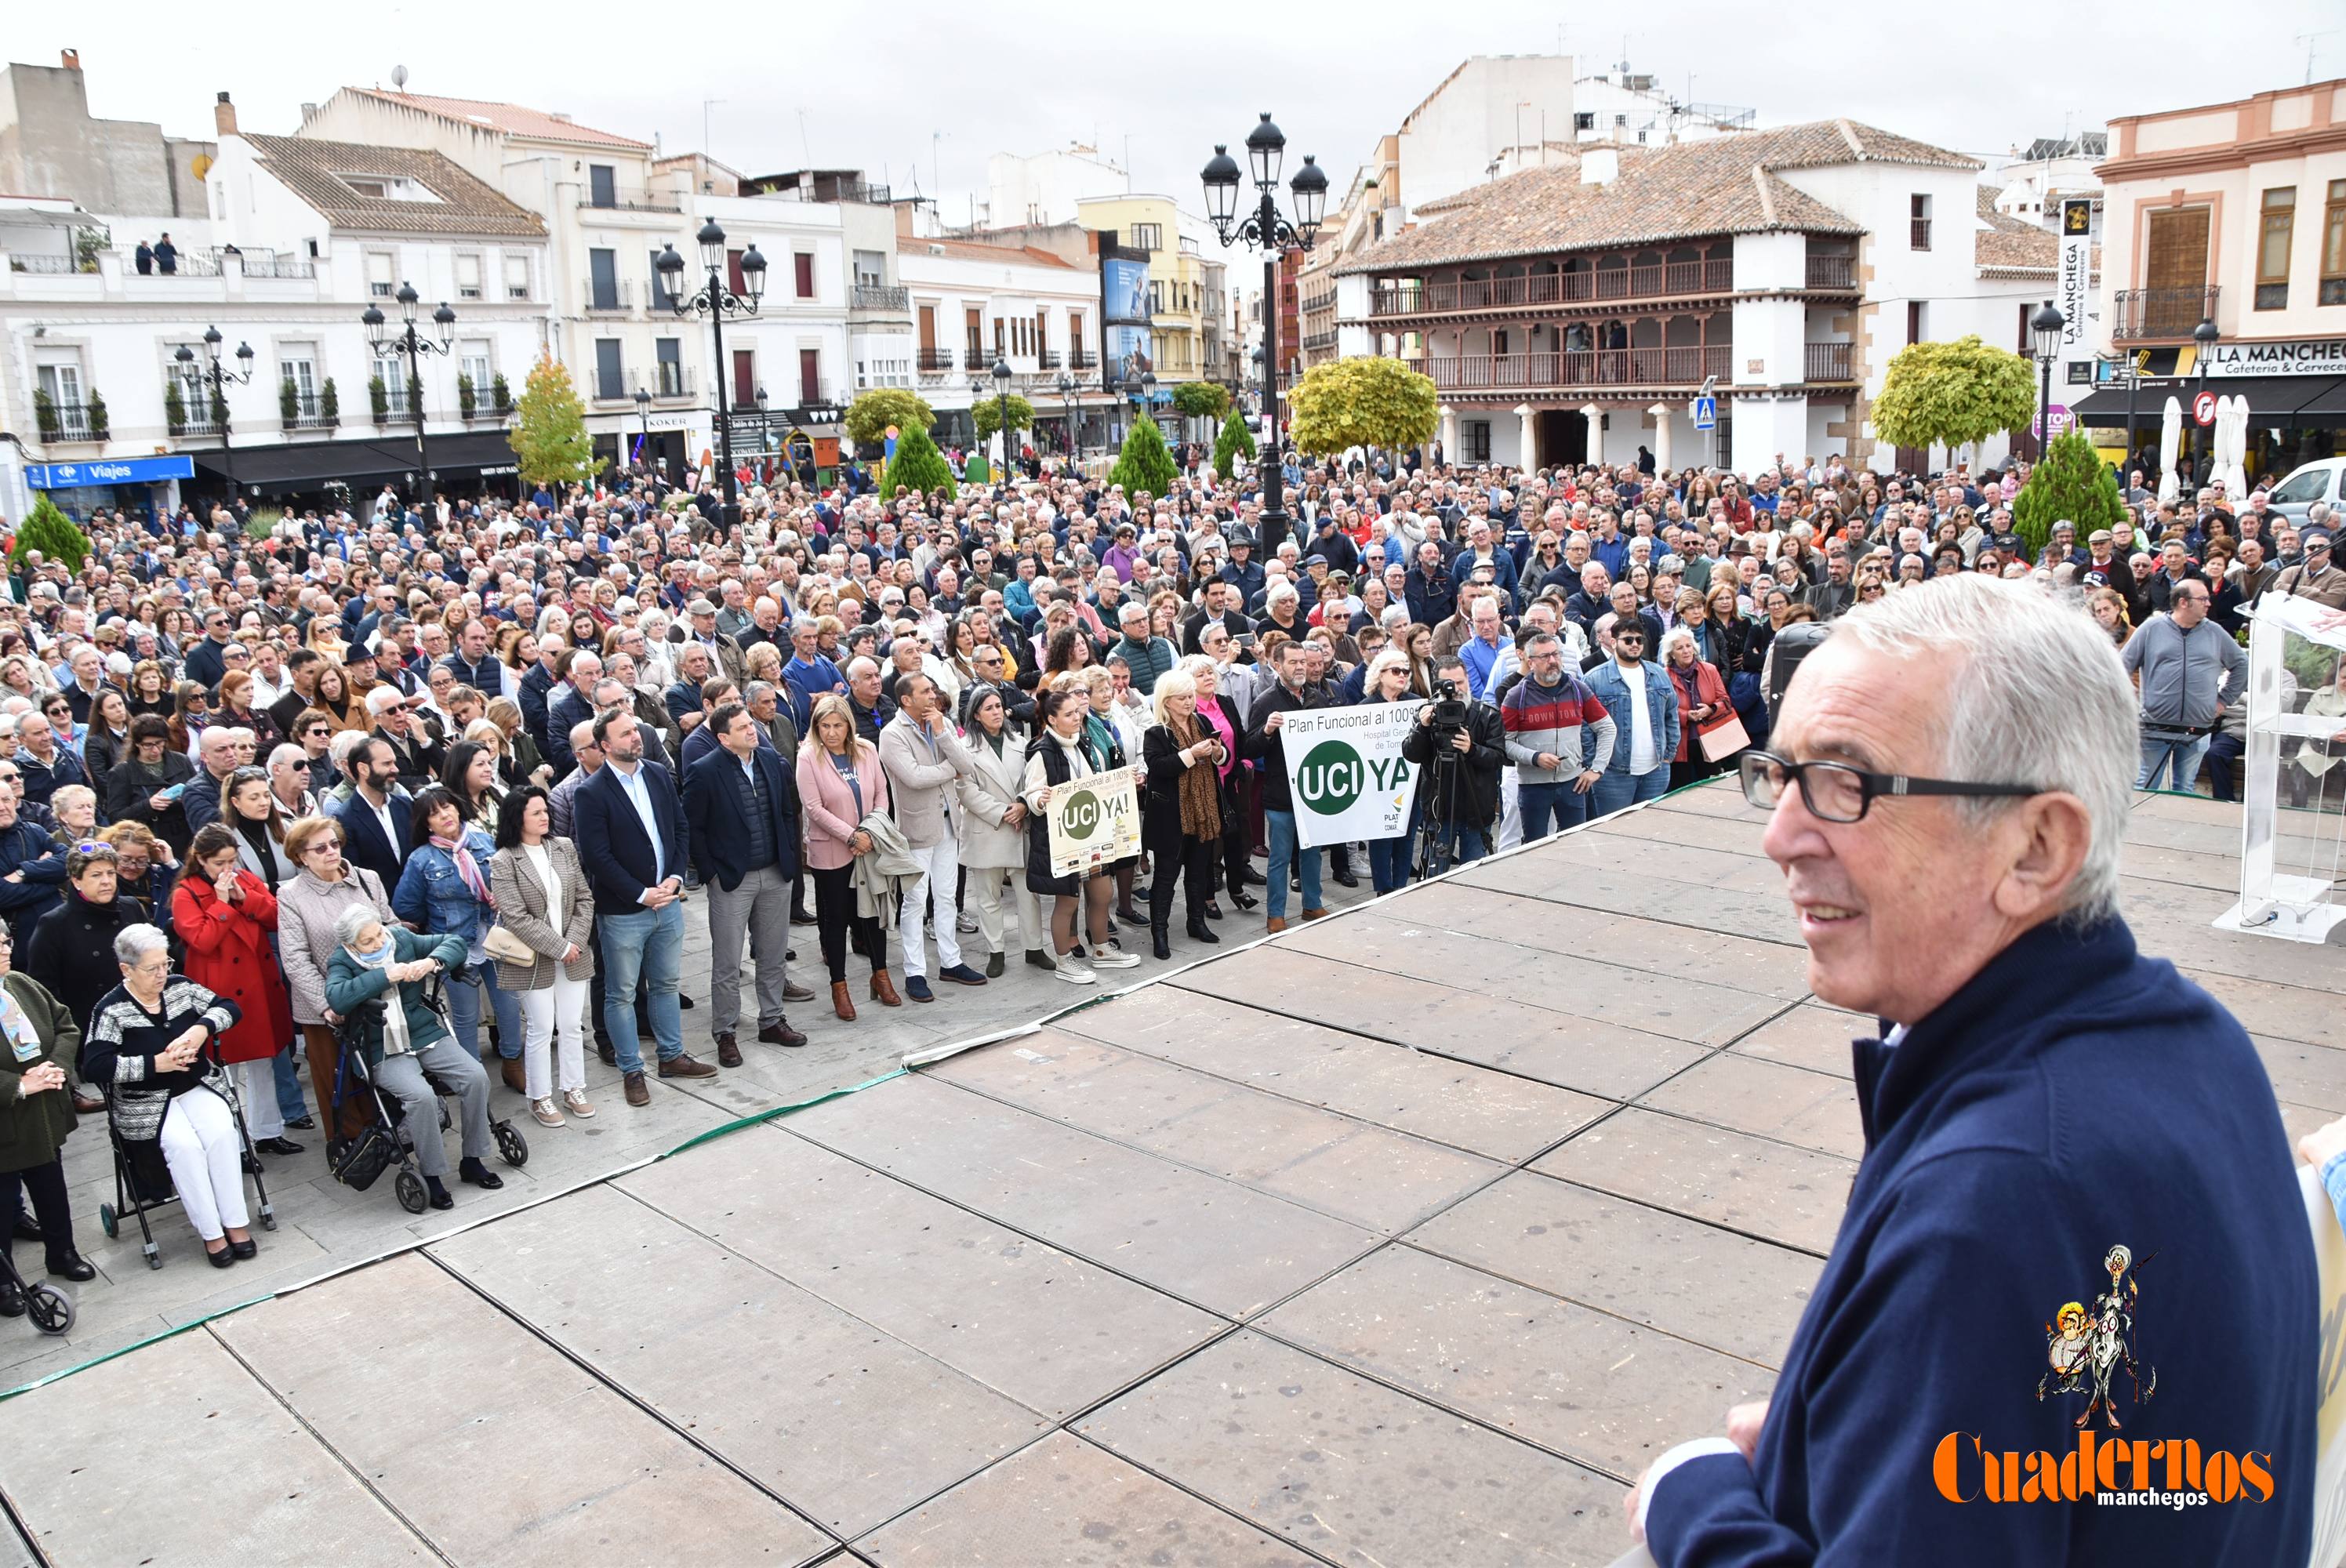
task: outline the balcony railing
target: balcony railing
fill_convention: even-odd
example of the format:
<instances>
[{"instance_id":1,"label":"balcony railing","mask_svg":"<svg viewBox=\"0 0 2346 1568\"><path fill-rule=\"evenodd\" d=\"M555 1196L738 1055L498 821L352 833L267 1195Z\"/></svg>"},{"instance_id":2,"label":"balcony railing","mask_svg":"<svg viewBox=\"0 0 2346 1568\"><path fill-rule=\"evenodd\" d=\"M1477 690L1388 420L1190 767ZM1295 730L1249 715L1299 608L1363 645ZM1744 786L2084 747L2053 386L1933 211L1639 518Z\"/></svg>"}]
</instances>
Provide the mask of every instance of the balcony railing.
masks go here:
<instances>
[{"instance_id":1,"label":"balcony railing","mask_svg":"<svg viewBox=\"0 0 2346 1568\"><path fill-rule=\"evenodd\" d=\"M676 194L640 188L617 188L607 191L597 192L591 189L582 194L578 203L578 208L608 210L666 212L682 212L681 198Z\"/></svg>"},{"instance_id":2,"label":"balcony railing","mask_svg":"<svg viewBox=\"0 0 2346 1568\"><path fill-rule=\"evenodd\" d=\"M1852 290L1856 287L1855 259L1850 255L1810 255L1806 260L1806 286L1810 290Z\"/></svg>"},{"instance_id":3,"label":"balcony railing","mask_svg":"<svg viewBox=\"0 0 2346 1568\"><path fill-rule=\"evenodd\" d=\"M53 404L51 410L55 428L45 424L42 428L43 439L47 440L71 442L93 440L87 404L76 402Z\"/></svg>"},{"instance_id":4,"label":"balcony railing","mask_svg":"<svg viewBox=\"0 0 2346 1568\"><path fill-rule=\"evenodd\" d=\"M614 313L625 311L632 308L633 297L632 280L616 280L599 284L591 279L583 283L580 292L585 311L590 313Z\"/></svg>"},{"instance_id":5,"label":"balcony railing","mask_svg":"<svg viewBox=\"0 0 2346 1568\"><path fill-rule=\"evenodd\" d=\"M1656 299L1723 293L1732 290L1733 268L1731 260L1712 260L1530 274L1508 278L1390 285L1372 291L1372 316L1407 316L1604 301Z\"/></svg>"},{"instance_id":6,"label":"balcony railing","mask_svg":"<svg viewBox=\"0 0 2346 1568\"><path fill-rule=\"evenodd\" d=\"M2201 321L2215 319L2220 292L2220 286L2119 290L2115 294L2116 320L2113 340L2188 338Z\"/></svg>"},{"instance_id":7,"label":"balcony railing","mask_svg":"<svg viewBox=\"0 0 2346 1568\"><path fill-rule=\"evenodd\" d=\"M186 418L174 422L168 422L168 433L174 438L218 437L221 432L220 423L207 417L198 416Z\"/></svg>"},{"instance_id":8,"label":"balcony railing","mask_svg":"<svg viewBox=\"0 0 2346 1568\"><path fill-rule=\"evenodd\" d=\"M1428 372L1440 391L1460 391L1621 386L1698 386L1707 377L1729 378L1733 348L1723 346L1570 351L1431 358Z\"/></svg>"},{"instance_id":9,"label":"balcony railing","mask_svg":"<svg viewBox=\"0 0 2346 1568\"><path fill-rule=\"evenodd\" d=\"M1305 351L1333 349L1338 342L1338 334L1332 331L1304 335L1300 345Z\"/></svg>"},{"instance_id":10,"label":"balcony railing","mask_svg":"<svg viewBox=\"0 0 2346 1568\"><path fill-rule=\"evenodd\" d=\"M1925 218L1911 218L1910 222L1910 249L1916 251L1929 251L1932 248L1932 219Z\"/></svg>"},{"instance_id":11,"label":"balcony railing","mask_svg":"<svg viewBox=\"0 0 2346 1568\"><path fill-rule=\"evenodd\" d=\"M1060 351L1046 348L1037 351L1035 357L1039 370L1056 370L1059 368L1062 357Z\"/></svg>"},{"instance_id":12,"label":"balcony railing","mask_svg":"<svg viewBox=\"0 0 2346 1568\"><path fill-rule=\"evenodd\" d=\"M1847 382L1854 379L1852 369L1852 345L1846 343L1809 343L1804 346L1804 379L1810 382Z\"/></svg>"},{"instance_id":13,"label":"balcony railing","mask_svg":"<svg viewBox=\"0 0 2346 1568\"><path fill-rule=\"evenodd\" d=\"M906 287L857 283L851 288L849 305L852 310L903 312L909 311L909 292Z\"/></svg>"},{"instance_id":14,"label":"balcony railing","mask_svg":"<svg viewBox=\"0 0 2346 1568\"><path fill-rule=\"evenodd\" d=\"M333 429L339 426L339 415L327 415L313 408L308 411L297 413L293 418L280 421L285 431L325 429Z\"/></svg>"},{"instance_id":15,"label":"balcony railing","mask_svg":"<svg viewBox=\"0 0 2346 1568\"><path fill-rule=\"evenodd\" d=\"M951 372L956 365L952 351L934 348L923 348L916 351L916 369L922 372L933 373Z\"/></svg>"},{"instance_id":16,"label":"balcony railing","mask_svg":"<svg viewBox=\"0 0 2346 1568\"><path fill-rule=\"evenodd\" d=\"M55 275L70 275L81 270L76 257L70 254L29 254L15 253L9 257L9 270L20 273Z\"/></svg>"},{"instance_id":17,"label":"balcony railing","mask_svg":"<svg viewBox=\"0 0 2346 1568\"><path fill-rule=\"evenodd\" d=\"M1098 367L1099 358L1084 350L1074 350L1067 356L1066 368L1073 370L1087 370Z\"/></svg>"}]
</instances>

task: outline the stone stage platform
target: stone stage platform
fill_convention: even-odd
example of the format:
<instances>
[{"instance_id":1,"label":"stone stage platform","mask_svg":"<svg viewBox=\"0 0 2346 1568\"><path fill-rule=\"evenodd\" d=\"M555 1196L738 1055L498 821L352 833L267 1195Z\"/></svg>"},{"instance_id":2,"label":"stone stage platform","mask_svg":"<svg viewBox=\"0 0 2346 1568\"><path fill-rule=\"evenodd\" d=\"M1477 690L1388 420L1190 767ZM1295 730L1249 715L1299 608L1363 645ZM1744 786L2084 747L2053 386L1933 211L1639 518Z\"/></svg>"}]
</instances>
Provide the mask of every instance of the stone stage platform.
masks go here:
<instances>
[{"instance_id":1,"label":"stone stage platform","mask_svg":"<svg viewBox=\"0 0 2346 1568\"><path fill-rule=\"evenodd\" d=\"M1814 1002L1758 815L1720 782L1231 953L1044 1025L422 1245L87 1368L0 1404L0 1479L23 1561L59 1564L692 1563L1405 1565L1609 1563L1625 1548L1618 1499L1652 1455L1764 1392L1831 1238L1861 1147L1847 1045L1866 1022ZM2235 809L2178 797L2142 797L2129 818L2126 906L2147 949L2171 956L2230 1005L2258 1039L2293 1132L2346 1111L2346 1018L2336 952L2211 930L2237 892Z\"/></svg>"}]
</instances>

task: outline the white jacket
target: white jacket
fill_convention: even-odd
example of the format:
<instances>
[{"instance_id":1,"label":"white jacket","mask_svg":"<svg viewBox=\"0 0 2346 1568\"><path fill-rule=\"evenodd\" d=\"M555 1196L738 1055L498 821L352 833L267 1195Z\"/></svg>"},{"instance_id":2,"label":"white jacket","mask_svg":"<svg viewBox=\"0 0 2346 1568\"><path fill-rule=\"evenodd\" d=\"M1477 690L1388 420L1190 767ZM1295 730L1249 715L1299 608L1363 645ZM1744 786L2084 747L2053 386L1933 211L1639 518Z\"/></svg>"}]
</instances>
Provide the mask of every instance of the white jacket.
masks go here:
<instances>
[{"instance_id":1,"label":"white jacket","mask_svg":"<svg viewBox=\"0 0 2346 1568\"><path fill-rule=\"evenodd\" d=\"M999 758L982 737L972 731L964 744L974 765L973 772L957 782L962 810L961 864L974 868L1023 868L1026 862L1027 837L1025 827L1005 827L1002 819L1012 805L1020 804L1026 758L1025 746L1014 739L1007 740Z\"/></svg>"}]
</instances>

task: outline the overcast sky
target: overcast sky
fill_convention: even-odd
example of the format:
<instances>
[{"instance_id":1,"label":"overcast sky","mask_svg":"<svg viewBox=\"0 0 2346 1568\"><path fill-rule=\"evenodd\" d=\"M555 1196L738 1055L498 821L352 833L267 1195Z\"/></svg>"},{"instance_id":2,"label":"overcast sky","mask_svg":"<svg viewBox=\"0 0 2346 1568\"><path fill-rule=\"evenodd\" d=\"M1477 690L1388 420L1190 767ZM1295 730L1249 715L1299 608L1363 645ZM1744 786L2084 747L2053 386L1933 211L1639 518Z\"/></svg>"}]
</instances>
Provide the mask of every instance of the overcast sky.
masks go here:
<instances>
[{"instance_id":1,"label":"overcast sky","mask_svg":"<svg viewBox=\"0 0 2346 1568\"><path fill-rule=\"evenodd\" d=\"M1136 184L1199 207L1197 174L1217 141L1240 142L1260 109L1270 109L1289 137L1289 162L1315 152L1339 191L1372 147L1468 54L1571 53L1584 74L1622 58L1693 99L1756 107L1763 125L1841 116L1983 156L2118 115L2228 99L2304 81L2310 47L2317 78L2346 76L2346 15L2333 0L2142 0L2113 9L1998 0L1892 7L1697 0L1645 7L1538 6L1498 0L1462 7L1365 0L1338 5L1205 0L1152 6L1037 0L1006 5L811 4L699 6L580 0L547 6L412 0L356 10L117 0L84 15L70 6L15 6L5 35L10 59L54 66L61 46L79 48L94 114L159 121L171 133L209 137L214 93L231 91L248 131L291 132L302 101L322 101L341 84L382 85L404 64L412 91L522 102L685 152L705 145L719 159L746 171L857 166L902 190L943 191L948 221L983 188L986 155L1090 142L1131 168ZM702 42L713 16L725 36Z\"/></svg>"}]
</instances>

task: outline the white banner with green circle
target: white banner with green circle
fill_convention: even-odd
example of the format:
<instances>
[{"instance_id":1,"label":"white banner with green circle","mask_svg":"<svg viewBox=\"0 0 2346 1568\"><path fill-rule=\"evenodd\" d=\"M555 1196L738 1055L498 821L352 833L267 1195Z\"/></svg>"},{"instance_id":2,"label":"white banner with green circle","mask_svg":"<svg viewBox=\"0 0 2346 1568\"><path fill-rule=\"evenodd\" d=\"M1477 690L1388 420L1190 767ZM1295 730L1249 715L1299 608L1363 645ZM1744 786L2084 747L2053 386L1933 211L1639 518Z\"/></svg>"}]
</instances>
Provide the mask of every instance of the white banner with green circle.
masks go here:
<instances>
[{"instance_id":1,"label":"white banner with green circle","mask_svg":"<svg viewBox=\"0 0 2346 1568\"><path fill-rule=\"evenodd\" d=\"M1128 767L1092 775L1055 788L1046 815L1053 876L1076 875L1140 853L1141 824L1137 795L1137 769Z\"/></svg>"},{"instance_id":2,"label":"white banner with green circle","mask_svg":"<svg viewBox=\"0 0 2346 1568\"><path fill-rule=\"evenodd\" d=\"M1407 832L1418 768L1402 758L1402 748L1422 703L1404 701L1288 711L1282 721L1283 744L1299 840L1306 847L1390 838Z\"/></svg>"}]
</instances>

